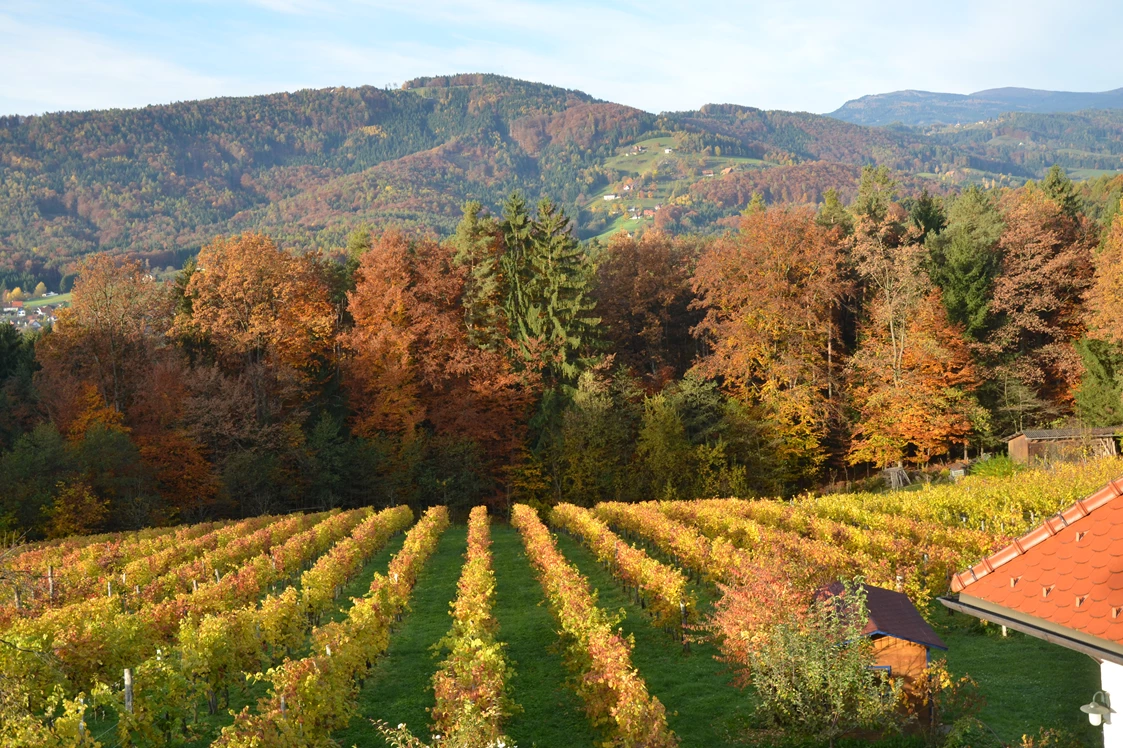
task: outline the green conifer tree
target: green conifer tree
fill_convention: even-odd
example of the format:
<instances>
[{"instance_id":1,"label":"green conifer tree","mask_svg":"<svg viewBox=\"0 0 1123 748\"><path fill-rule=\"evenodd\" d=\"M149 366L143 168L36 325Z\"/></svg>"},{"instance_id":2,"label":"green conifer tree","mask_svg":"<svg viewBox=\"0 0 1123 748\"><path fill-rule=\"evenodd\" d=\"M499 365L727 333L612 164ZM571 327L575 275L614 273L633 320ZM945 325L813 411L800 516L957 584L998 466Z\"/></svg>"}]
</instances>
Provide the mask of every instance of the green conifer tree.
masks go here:
<instances>
[{"instance_id":1,"label":"green conifer tree","mask_svg":"<svg viewBox=\"0 0 1123 748\"><path fill-rule=\"evenodd\" d=\"M943 300L952 321L963 325L968 335L979 341L989 328L991 299L995 277L999 271L1001 258L997 245L1004 228L1002 217L991 196L973 185L953 202L949 210L949 223L941 233L930 235L926 244L929 252L928 267L931 280L941 288Z\"/></svg>"}]
</instances>

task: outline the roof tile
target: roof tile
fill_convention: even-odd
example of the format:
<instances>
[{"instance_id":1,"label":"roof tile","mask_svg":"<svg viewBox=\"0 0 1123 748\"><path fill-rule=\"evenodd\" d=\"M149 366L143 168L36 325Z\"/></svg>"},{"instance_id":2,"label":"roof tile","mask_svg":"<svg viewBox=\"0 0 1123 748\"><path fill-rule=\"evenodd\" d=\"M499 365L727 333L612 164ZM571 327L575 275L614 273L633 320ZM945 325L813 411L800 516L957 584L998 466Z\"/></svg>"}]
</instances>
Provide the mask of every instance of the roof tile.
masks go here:
<instances>
[{"instance_id":1,"label":"roof tile","mask_svg":"<svg viewBox=\"0 0 1123 748\"><path fill-rule=\"evenodd\" d=\"M1095 493L1045 521L1025 535L970 569L953 576L951 588L1001 606L1123 645L1123 498L1123 480L1109 483ZM1020 578L1017 584L1011 587L1011 578Z\"/></svg>"}]
</instances>

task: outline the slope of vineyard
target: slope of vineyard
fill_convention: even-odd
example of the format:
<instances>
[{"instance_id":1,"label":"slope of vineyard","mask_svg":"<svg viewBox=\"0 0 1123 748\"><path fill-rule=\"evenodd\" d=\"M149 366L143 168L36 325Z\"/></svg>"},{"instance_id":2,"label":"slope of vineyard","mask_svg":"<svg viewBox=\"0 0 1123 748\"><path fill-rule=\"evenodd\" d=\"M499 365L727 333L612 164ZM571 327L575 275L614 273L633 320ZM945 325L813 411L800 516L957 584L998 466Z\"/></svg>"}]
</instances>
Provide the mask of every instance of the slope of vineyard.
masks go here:
<instances>
[{"instance_id":1,"label":"slope of vineyard","mask_svg":"<svg viewBox=\"0 0 1123 748\"><path fill-rule=\"evenodd\" d=\"M588 509L563 502L547 514L552 532L529 506L514 506L514 526L490 525L484 507L473 510L469 527L449 528L448 509L431 507L417 521L408 507L259 518L222 525L205 524L45 544L9 555L8 569L30 575L26 607L8 603L0 653L0 740L11 746L145 745L302 746L407 740L409 730L473 736L464 745L488 745L501 738L517 745L740 745L753 722L754 693L733 684L741 650L722 644L733 611L742 630L774 621L829 579L854 576L907 593L948 643L948 670L973 675L988 703L980 716L1005 739L1012 741L1064 721L1098 680L1095 668L1069 651L948 617L931 599L947 591L947 576L1123 471L1123 460L1112 459L883 493L808 495L793 501L724 499L601 504ZM39 589L44 566L58 564L59 597L53 601ZM1044 681L1036 674L1042 666L1058 674ZM1011 679L1024 684L1017 694L1003 686ZM127 583L101 590L123 573ZM914 745L907 735L893 745Z\"/></svg>"}]
</instances>

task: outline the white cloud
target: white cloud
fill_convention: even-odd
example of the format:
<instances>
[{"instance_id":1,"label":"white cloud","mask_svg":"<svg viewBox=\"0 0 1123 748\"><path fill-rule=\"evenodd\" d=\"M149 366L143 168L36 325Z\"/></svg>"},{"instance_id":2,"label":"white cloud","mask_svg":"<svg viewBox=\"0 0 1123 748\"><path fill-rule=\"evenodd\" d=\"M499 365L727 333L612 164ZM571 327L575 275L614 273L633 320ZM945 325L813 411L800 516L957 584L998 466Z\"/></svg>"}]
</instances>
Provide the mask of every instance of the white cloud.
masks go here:
<instances>
[{"instance_id":1,"label":"white cloud","mask_svg":"<svg viewBox=\"0 0 1123 748\"><path fill-rule=\"evenodd\" d=\"M0 68L5 72L0 78L0 101L18 102L18 110L10 104L3 109L26 114L57 110L70 110L100 107L133 107L185 99L213 96L233 91L234 87L228 79L203 75L157 57L134 53L97 36L47 25L28 24L0 14Z\"/></svg>"},{"instance_id":2,"label":"white cloud","mask_svg":"<svg viewBox=\"0 0 1123 748\"><path fill-rule=\"evenodd\" d=\"M47 14L34 5L13 0L0 18L0 111L135 105L225 94L262 93L293 88L397 82L431 73L492 72L583 90L597 97L654 111L690 109L710 102L828 112L852 97L906 88L962 92L1007 85L1093 90L1123 85L1119 66L1079 64L1096 44L1109 48L1121 25L1111 13L1111 0L1072 0L1062 6L1046 0L950 0L938 6L901 5L898 0L805 1L798 3L723 0L690 6L665 0L600 2L581 0L192 0L148 5L130 0L57 0L68 12Z\"/></svg>"}]
</instances>

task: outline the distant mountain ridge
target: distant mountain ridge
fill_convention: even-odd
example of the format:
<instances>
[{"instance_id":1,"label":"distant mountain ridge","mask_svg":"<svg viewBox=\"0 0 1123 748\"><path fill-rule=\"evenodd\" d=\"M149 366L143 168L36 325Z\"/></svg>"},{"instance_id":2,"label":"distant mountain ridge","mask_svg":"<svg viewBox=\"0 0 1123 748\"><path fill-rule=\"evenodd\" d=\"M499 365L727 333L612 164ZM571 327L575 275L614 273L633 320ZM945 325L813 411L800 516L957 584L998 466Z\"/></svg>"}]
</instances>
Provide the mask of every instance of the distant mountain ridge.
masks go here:
<instances>
[{"instance_id":1,"label":"distant mountain ridge","mask_svg":"<svg viewBox=\"0 0 1123 748\"><path fill-rule=\"evenodd\" d=\"M908 125L965 124L994 119L1003 114L1014 112L1035 113L1066 113L1097 109L1123 109L1123 88L1100 92L1065 92L1011 87L984 90L969 94L959 94L909 90L864 96L847 102L827 116L856 124L871 126L882 126L897 123Z\"/></svg>"},{"instance_id":2,"label":"distant mountain ridge","mask_svg":"<svg viewBox=\"0 0 1123 748\"><path fill-rule=\"evenodd\" d=\"M968 183L1017 186L1059 164L1077 179L1123 172L1123 109L1056 114L1016 112L990 122L959 127L870 127L810 113L765 110L732 104L709 104L695 111L651 113L558 87L493 75L470 74L417 79L397 89L339 87L255 96L221 98L131 109L0 117L0 285L61 288L81 257L97 250L131 254L160 267L177 264L216 236L249 230L264 231L293 250L340 248L352 230L394 228L447 235L455 229L464 201L474 200L495 211L514 189L533 201L546 196L563 206L583 239L654 226L671 232L718 233L732 227L755 192L771 203L817 204L831 187L851 200L863 165L891 168L906 194L948 192ZM1033 98L1035 93L1005 91L1006 103Z\"/></svg>"}]
</instances>

